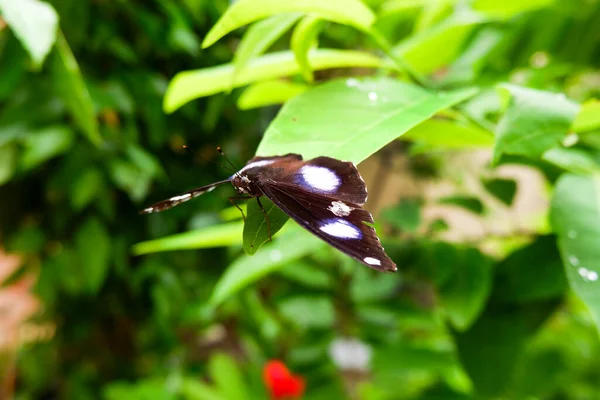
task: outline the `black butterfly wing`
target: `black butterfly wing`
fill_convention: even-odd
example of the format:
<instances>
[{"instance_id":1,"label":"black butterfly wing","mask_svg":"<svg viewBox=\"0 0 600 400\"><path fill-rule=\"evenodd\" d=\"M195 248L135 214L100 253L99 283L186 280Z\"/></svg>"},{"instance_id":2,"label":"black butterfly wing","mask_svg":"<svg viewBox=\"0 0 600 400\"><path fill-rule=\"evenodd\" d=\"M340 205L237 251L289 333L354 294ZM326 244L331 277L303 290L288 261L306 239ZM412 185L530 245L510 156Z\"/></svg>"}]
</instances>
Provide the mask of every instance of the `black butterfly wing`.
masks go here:
<instances>
[{"instance_id":1,"label":"black butterfly wing","mask_svg":"<svg viewBox=\"0 0 600 400\"><path fill-rule=\"evenodd\" d=\"M226 180L222 181L200 187L180 194L154 204L140 211L140 214L143 214L163 211L178 205L213 190L218 186L224 183L230 182L231 178Z\"/></svg>"},{"instance_id":2,"label":"black butterfly wing","mask_svg":"<svg viewBox=\"0 0 600 400\"><path fill-rule=\"evenodd\" d=\"M347 202L336 196L310 192L297 185L268 180L264 180L258 184L262 192L274 203L299 224L332 246L371 268L381 271L396 271L396 265L386 254L372 225L374 221L370 213L364 209L358 204Z\"/></svg>"}]
</instances>

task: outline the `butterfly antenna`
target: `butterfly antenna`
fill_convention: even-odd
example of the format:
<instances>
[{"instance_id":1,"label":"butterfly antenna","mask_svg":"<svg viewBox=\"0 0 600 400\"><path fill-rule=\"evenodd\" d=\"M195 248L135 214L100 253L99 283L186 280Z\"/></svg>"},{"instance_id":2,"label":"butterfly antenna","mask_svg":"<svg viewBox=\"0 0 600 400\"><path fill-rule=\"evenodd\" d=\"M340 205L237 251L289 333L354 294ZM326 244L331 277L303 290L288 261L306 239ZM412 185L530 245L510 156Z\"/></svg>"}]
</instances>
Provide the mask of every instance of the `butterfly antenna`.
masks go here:
<instances>
[{"instance_id":1,"label":"butterfly antenna","mask_svg":"<svg viewBox=\"0 0 600 400\"><path fill-rule=\"evenodd\" d=\"M234 172L238 171L234 168L232 169L227 165L217 162L213 160L206 160L214 163L227 170L231 170ZM197 152L193 150L188 146L186 145L181 146L187 151L193 154L197 154Z\"/></svg>"},{"instance_id":2,"label":"butterfly antenna","mask_svg":"<svg viewBox=\"0 0 600 400\"><path fill-rule=\"evenodd\" d=\"M234 169L235 171L239 170L226 156L224 152L220 146L216 148L218 149L217 150Z\"/></svg>"}]
</instances>

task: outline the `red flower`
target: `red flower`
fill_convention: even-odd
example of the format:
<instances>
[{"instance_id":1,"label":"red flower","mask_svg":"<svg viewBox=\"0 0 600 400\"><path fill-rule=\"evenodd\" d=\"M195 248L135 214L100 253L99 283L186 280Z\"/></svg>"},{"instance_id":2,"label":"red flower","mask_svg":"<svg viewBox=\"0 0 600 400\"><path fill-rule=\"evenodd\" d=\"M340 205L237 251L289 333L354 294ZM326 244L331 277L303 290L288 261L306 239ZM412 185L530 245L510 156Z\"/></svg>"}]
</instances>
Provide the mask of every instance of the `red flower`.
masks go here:
<instances>
[{"instance_id":1,"label":"red flower","mask_svg":"<svg viewBox=\"0 0 600 400\"><path fill-rule=\"evenodd\" d=\"M305 387L305 383L303 378L292 374L283 362L276 360L270 360L265 366L263 372L263 377L265 384L269 390L271 395L271 399L275 400L290 399L299 399L303 395Z\"/></svg>"}]
</instances>

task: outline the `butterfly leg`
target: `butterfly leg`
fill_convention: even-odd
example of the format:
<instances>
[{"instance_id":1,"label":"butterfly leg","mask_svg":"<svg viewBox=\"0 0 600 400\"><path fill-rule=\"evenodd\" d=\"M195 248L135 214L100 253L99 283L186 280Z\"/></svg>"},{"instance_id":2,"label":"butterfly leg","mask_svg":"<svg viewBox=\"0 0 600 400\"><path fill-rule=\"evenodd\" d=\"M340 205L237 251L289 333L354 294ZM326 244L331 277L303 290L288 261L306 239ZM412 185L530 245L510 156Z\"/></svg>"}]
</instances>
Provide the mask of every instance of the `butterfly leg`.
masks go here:
<instances>
[{"instance_id":1,"label":"butterfly leg","mask_svg":"<svg viewBox=\"0 0 600 400\"><path fill-rule=\"evenodd\" d=\"M256 197L257 202L261 210L265 217L267 224L268 229L269 241L272 241L271 229L270 220L267 213L262 204L259 197Z\"/></svg>"},{"instance_id":2,"label":"butterfly leg","mask_svg":"<svg viewBox=\"0 0 600 400\"><path fill-rule=\"evenodd\" d=\"M243 210L237 205L235 201L238 200L247 200L252 198L252 196L233 196L228 198L229 202L234 206L241 212L244 223L246 222L245 216Z\"/></svg>"}]
</instances>

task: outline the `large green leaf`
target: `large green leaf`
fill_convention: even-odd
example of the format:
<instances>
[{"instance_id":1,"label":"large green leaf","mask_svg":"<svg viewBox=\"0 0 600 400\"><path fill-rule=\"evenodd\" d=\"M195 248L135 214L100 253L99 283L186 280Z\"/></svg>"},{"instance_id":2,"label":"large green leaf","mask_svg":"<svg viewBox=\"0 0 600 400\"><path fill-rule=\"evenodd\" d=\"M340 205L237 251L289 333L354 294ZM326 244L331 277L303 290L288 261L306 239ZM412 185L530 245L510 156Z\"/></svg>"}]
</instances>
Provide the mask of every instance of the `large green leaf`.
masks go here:
<instances>
[{"instance_id":1,"label":"large green leaf","mask_svg":"<svg viewBox=\"0 0 600 400\"><path fill-rule=\"evenodd\" d=\"M556 185L551 207L551 217L552 225L558 237L558 243L568 280L572 289L583 301L590 311L598 329L600 329L600 261L600 219L600 175L583 175L565 174L559 180Z\"/></svg>"},{"instance_id":2,"label":"large green leaf","mask_svg":"<svg viewBox=\"0 0 600 400\"><path fill-rule=\"evenodd\" d=\"M248 109L283 103L293 97L307 90L308 85L281 80L271 80L255 83L247 88L238 99L237 104L240 109Z\"/></svg>"},{"instance_id":3,"label":"large green leaf","mask_svg":"<svg viewBox=\"0 0 600 400\"><path fill-rule=\"evenodd\" d=\"M297 12L316 15L324 19L356 27L361 30L368 31L375 19L373 12L359 0L295 0L291 1L269 0L238 0L231 5L224 14L208 33L202 44L203 48L208 47L230 32L247 24L278 13Z\"/></svg>"},{"instance_id":4,"label":"large green leaf","mask_svg":"<svg viewBox=\"0 0 600 400\"><path fill-rule=\"evenodd\" d=\"M249 60L263 53L295 23L301 16L299 13L287 13L272 16L251 26L243 37L235 53L233 62L235 70L233 80L237 75L247 64Z\"/></svg>"},{"instance_id":5,"label":"large green leaf","mask_svg":"<svg viewBox=\"0 0 600 400\"><path fill-rule=\"evenodd\" d=\"M207 96L228 90L232 87L243 86L253 82L294 75L300 71L293 52L289 51L271 53L257 58L249 62L246 68L233 79L235 70L232 63L214 67L182 72L177 74L170 83L165 95L163 107L166 112L170 113L190 101L197 98ZM309 53L309 59L313 70L349 67L378 68L387 66L394 68L392 64L385 64L383 59L365 52L328 49L317 49Z\"/></svg>"},{"instance_id":6,"label":"large green leaf","mask_svg":"<svg viewBox=\"0 0 600 400\"><path fill-rule=\"evenodd\" d=\"M472 89L436 93L430 92L419 87L389 78L378 78L358 79L353 78L334 80L312 89L291 99L282 109L267 130L256 153L263 156L285 154L291 150L308 158L324 155L359 163L366 158L413 127L440 111L464 100L473 95L476 91Z\"/></svg>"},{"instance_id":7,"label":"large green leaf","mask_svg":"<svg viewBox=\"0 0 600 400\"><path fill-rule=\"evenodd\" d=\"M6 21L24 47L29 53L35 66L40 67L55 42L58 25L58 16L54 8L46 2L35 0L0 0L0 11L4 20Z\"/></svg>"},{"instance_id":8,"label":"large green leaf","mask_svg":"<svg viewBox=\"0 0 600 400\"><path fill-rule=\"evenodd\" d=\"M506 94L510 95L509 105L497 128L497 135L493 159L495 164L499 161L502 154L514 154L527 156L533 158L539 158L547 150L559 144L566 135L579 110L580 106L569 100L562 94L547 92L507 84L501 86L501 90Z\"/></svg>"},{"instance_id":9,"label":"large green leaf","mask_svg":"<svg viewBox=\"0 0 600 400\"><path fill-rule=\"evenodd\" d=\"M79 127L88 139L97 146L102 142L92 100L76 60L64 36L61 34L57 37L55 54L51 57L52 65L52 71L55 87Z\"/></svg>"},{"instance_id":10,"label":"large green leaf","mask_svg":"<svg viewBox=\"0 0 600 400\"><path fill-rule=\"evenodd\" d=\"M223 395L225 399L232 400L245 400L250 398L248 393L248 390L244 381L240 370L233 359L227 355L218 353L212 357L209 363L209 368L212 380L215 382L215 385Z\"/></svg>"},{"instance_id":11,"label":"large green leaf","mask_svg":"<svg viewBox=\"0 0 600 400\"><path fill-rule=\"evenodd\" d=\"M280 268L290 262L313 252L318 248L326 244L321 240L297 226L284 235L281 235L270 243L264 246L262 250L252 257L242 256L230 265L217 283L211 296L210 303L215 306L229 298L240 290L266 275Z\"/></svg>"}]
</instances>

